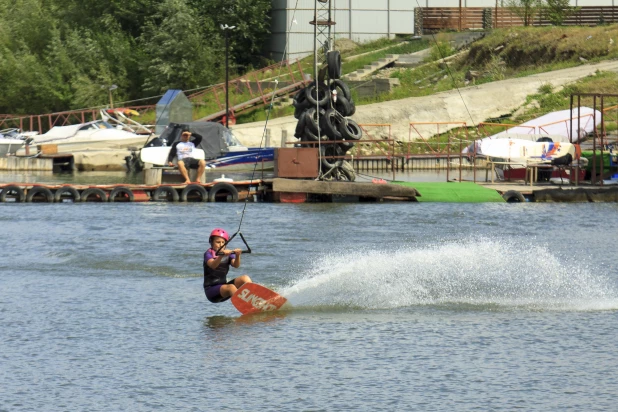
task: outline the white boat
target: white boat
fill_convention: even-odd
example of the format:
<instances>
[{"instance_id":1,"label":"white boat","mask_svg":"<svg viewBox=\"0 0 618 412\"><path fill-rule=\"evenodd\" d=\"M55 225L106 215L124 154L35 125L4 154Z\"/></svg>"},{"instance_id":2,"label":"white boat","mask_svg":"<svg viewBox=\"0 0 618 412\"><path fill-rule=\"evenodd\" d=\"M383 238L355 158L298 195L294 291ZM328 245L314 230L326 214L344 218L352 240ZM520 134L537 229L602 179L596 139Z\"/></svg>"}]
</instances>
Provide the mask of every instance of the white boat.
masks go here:
<instances>
[{"instance_id":1,"label":"white boat","mask_svg":"<svg viewBox=\"0 0 618 412\"><path fill-rule=\"evenodd\" d=\"M65 126L57 126L53 127L45 134L32 136L32 144L37 145L52 144L57 146L57 153L69 153L77 151L90 150L126 149L130 147L142 147L147 141L150 136L138 134L124 130L120 127L115 127L106 121L102 120L93 121L81 124Z\"/></svg>"},{"instance_id":2,"label":"white boat","mask_svg":"<svg viewBox=\"0 0 618 412\"><path fill-rule=\"evenodd\" d=\"M0 157L4 157L8 156L15 155L18 150L24 146L25 142L21 137L19 129L12 128L8 129L0 130Z\"/></svg>"},{"instance_id":3,"label":"white boat","mask_svg":"<svg viewBox=\"0 0 618 412\"><path fill-rule=\"evenodd\" d=\"M274 166L274 148L249 148L242 145L229 129L219 123L209 122L192 122L180 124L171 123L160 136L141 149L140 156L141 163L159 166L166 166L168 157L172 144L180 139L181 130L187 128L192 132L202 135L202 141L197 149L196 158L205 159L207 169L220 169L226 172L251 172L255 170L272 170Z\"/></svg>"}]
</instances>

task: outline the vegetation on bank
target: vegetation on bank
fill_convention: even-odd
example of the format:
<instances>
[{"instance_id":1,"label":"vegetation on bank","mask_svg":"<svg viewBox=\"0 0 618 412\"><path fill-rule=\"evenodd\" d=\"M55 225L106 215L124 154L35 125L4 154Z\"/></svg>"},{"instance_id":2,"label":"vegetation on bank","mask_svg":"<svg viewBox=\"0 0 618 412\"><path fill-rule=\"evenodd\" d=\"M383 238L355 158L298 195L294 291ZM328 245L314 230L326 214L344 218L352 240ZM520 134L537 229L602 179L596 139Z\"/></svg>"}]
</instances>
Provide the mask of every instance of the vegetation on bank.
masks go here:
<instances>
[{"instance_id":1,"label":"vegetation on bank","mask_svg":"<svg viewBox=\"0 0 618 412\"><path fill-rule=\"evenodd\" d=\"M113 92L116 101L137 99L161 94L170 87L188 90L213 84L224 78L225 33L220 28L221 23L237 27L229 33L232 71L243 71L266 65L268 60L262 56L262 46L269 33L271 0L0 0L0 80L2 87L0 94L0 113L34 114L97 106L108 103L108 89L113 85L119 86Z\"/></svg>"}]
</instances>

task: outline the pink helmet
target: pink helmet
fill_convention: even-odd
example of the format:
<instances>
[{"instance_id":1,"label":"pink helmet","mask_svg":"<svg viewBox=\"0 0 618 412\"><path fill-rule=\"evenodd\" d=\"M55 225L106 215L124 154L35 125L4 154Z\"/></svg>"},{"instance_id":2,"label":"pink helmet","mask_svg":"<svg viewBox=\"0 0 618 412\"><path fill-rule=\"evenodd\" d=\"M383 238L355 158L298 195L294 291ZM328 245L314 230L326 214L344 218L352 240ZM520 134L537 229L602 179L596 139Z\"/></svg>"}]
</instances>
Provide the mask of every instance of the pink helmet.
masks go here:
<instances>
[{"instance_id":1,"label":"pink helmet","mask_svg":"<svg viewBox=\"0 0 618 412\"><path fill-rule=\"evenodd\" d=\"M216 228L211 232L209 240L210 238L211 240L213 236L217 236L222 238L225 239L226 242L229 241L229 234L223 229L219 228Z\"/></svg>"}]
</instances>

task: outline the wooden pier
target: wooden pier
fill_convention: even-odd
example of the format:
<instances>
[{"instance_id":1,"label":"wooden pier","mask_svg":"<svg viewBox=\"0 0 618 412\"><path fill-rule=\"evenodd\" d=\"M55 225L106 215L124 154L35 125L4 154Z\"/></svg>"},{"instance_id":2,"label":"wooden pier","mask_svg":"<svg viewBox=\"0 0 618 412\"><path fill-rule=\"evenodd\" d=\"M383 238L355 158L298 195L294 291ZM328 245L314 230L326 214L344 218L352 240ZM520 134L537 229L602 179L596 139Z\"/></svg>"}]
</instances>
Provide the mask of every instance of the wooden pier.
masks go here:
<instances>
[{"instance_id":1,"label":"wooden pier","mask_svg":"<svg viewBox=\"0 0 618 412\"><path fill-rule=\"evenodd\" d=\"M383 184L282 179L278 178L269 180L236 181L232 182L223 181L204 184L188 184L137 185L133 184L103 185L30 184L0 184L0 202L20 203L25 202L70 202L74 203L87 202L138 202L157 201L180 202L235 202L240 201L291 202L307 202L372 201L395 200L414 201L420 195L416 189L390 184ZM290 194L302 194L302 196L290 196Z\"/></svg>"}]
</instances>

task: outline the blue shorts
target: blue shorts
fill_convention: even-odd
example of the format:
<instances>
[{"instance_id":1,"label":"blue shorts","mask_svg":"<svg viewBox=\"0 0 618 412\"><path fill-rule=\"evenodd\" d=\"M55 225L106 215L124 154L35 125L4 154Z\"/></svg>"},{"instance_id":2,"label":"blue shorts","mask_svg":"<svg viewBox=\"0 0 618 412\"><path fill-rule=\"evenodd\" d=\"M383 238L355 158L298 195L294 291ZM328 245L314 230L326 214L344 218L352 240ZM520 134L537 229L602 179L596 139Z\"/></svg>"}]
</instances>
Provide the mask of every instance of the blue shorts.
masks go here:
<instances>
[{"instance_id":1,"label":"blue shorts","mask_svg":"<svg viewBox=\"0 0 618 412\"><path fill-rule=\"evenodd\" d=\"M205 288L205 293L208 300L213 303L218 303L223 302L227 300L231 297L222 297L220 293L221 286L225 284L219 284L220 285L215 285ZM227 284L234 284L234 278L226 283Z\"/></svg>"}]
</instances>

